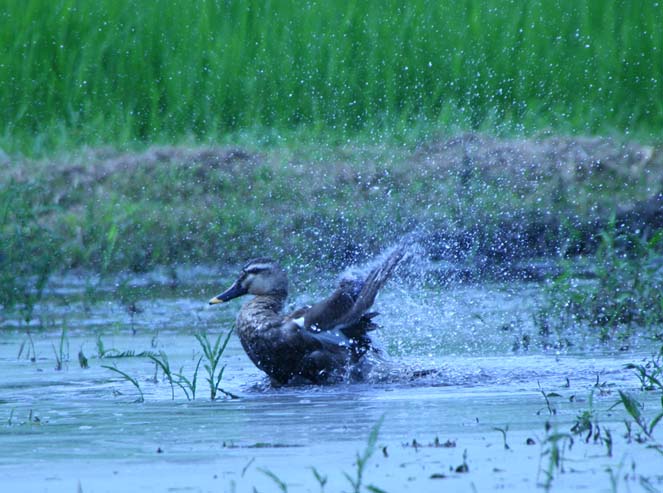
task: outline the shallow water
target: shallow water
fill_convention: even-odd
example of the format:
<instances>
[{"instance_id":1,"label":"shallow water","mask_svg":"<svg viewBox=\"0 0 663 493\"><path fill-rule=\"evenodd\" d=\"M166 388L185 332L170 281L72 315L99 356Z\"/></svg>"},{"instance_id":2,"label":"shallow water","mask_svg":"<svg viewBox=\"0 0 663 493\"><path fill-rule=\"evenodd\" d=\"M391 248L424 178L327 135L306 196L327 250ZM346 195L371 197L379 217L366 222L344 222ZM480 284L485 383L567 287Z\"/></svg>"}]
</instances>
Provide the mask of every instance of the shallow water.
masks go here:
<instances>
[{"instance_id":1,"label":"shallow water","mask_svg":"<svg viewBox=\"0 0 663 493\"><path fill-rule=\"evenodd\" d=\"M120 351L165 351L173 369L191 377L200 351L193 333L203 330L214 336L230 328L241 301L209 309L205 302L222 287L208 271L180 272L177 288L168 288L168 276L158 273L130 279L140 291L139 313L132 319L108 289L98 289L93 296L99 300L85 311L84 281L73 275L56 279L37 315L45 328L31 327L36 361L25 359L26 332L17 315L3 314L0 344L0 483L3 491L243 491L282 491L272 475L287 484L287 491L321 491L311 467L329 477L324 491L353 491L343 472L354 477L356 453L364 452L370 429L382 420L376 450L365 471L364 482L388 491L488 491L500 489L530 491L546 483L550 445L544 441L555 431L567 433L579 414L593 406L602 428L611 430L614 443L611 458L604 443L577 437L551 484L552 491L611 491L611 473L622 488L639 491L644 477L660 490L663 484L663 456L642 444L626 442L622 406L614 407L618 389L629 390L645 403L644 414L653 418L659 396L638 393L638 380L623 364L640 361L656 348L645 339L635 341L628 352L594 344L593 339L574 335L572 350L543 349L531 319L541 292L537 284L487 284L417 288L393 281L377 301L382 328L377 336L391 363L370 382L323 387L271 388L244 354L234 336L223 359L227 365L222 387L240 398L210 401L201 368L196 401L189 401L178 387L172 400L170 386L147 358L98 358L97 341ZM100 365L114 365L138 380L146 401L138 403L134 386ZM70 355L61 372L54 369L63 326L67 327L63 354ZM438 374L413 381L403 375L410 369L441 369ZM306 285L312 295L294 294L294 305L324 293L324 287ZM512 349L525 333L532 336L529 351ZM89 369L79 368L77 354L81 349L89 360ZM455 472L465 460L469 472ZM507 450L498 427L506 431ZM553 394L546 403L541 390Z\"/></svg>"}]
</instances>

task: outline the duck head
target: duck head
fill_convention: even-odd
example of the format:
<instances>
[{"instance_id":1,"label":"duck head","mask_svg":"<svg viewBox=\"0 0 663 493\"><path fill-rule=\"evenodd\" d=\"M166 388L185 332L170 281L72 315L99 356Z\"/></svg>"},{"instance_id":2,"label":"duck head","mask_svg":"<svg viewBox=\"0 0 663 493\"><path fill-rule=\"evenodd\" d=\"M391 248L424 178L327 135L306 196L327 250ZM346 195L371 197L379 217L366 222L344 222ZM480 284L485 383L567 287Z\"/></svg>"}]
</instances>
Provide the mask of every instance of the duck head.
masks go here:
<instances>
[{"instance_id":1,"label":"duck head","mask_svg":"<svg viewBox=\"0 0 663 493\"><path fill-rule=\"evenodd\" d=\"M258 258L250 261L245 265L236 281L226 290L209 301L210 305L226 302L233 299L247 294L280 296L284 298L287 296L288 288L288 281L285 271L277 264L272 260L268 258Z\"/></svg>"}]
</instances>

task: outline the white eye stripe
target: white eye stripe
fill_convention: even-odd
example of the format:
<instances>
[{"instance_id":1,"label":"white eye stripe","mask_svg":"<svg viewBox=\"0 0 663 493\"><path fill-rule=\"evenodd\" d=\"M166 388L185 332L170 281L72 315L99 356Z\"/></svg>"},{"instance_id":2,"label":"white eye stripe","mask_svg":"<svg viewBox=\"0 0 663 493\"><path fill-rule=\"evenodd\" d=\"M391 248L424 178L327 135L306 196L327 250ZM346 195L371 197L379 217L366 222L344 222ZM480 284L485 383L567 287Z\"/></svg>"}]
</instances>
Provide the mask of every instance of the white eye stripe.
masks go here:
<instances>
[{"instance_id":1,"label":"white eye stripe","mask_svg":"<svg viewBox=\"0 0 663 493\"><path fill-rule=\"evenodd\" d=\"M271 264L251 264L251 265L245 268L244 270L249 273L255 273L262 270L267 270L271 268Z\"/></svg>"}]
</instances>

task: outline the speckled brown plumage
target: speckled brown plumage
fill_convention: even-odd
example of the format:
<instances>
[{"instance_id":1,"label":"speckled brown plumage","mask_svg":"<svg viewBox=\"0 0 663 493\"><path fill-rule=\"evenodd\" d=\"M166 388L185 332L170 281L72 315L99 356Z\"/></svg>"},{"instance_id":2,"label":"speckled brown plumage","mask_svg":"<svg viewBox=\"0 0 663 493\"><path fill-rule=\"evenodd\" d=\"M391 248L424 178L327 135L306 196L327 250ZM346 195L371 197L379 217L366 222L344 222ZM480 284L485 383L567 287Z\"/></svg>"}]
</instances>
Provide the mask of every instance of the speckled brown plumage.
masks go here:
<instances>
[{"instance_id":1,"label":"speckled brown plumage","mask_svg":"<svg viewBox=\"0 0 663 493\"><path fill-rule=\"evenodd\" d=\"M282 314L288 290L287 276L280 266L269 258L258 258L247 263L231 287L211 300L210 304L221 303L246 294L254 294L253 298L243 305L237 317L235 327L243 348L254 364L268 375L277 385L303 381L317 384L333 382L354 377L360 377L365 365L366 353L376 353L368 332L377 326L371 321L375 314L368 312L379 289L383 286L405 254L405 247L401 245L395 249L363 279L344 279L331 296L312 306L299 309L289 314Z\"/></svg>"}]
</instances>

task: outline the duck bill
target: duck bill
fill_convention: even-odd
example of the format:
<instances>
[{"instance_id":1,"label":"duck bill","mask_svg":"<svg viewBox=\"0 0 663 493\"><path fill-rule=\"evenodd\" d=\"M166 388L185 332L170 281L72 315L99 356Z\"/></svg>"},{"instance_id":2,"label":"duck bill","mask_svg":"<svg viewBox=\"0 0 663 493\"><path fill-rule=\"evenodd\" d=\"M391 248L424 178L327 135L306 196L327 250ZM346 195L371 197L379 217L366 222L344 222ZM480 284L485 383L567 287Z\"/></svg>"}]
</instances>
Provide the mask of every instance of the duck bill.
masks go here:
<instances>
[{"instance_id":1,"label":"duck bill","mask_svg":"<svg viewBox=\"0 0 663 493\"><path fill-rule=\"evenodd\" d=\"M243 295L247 293L246 289L242 287L238 280L232 286L225 291L209 300L209 304L212 305L221 303L226 302L233 299Z\"/></svg>"}]
</instances>

